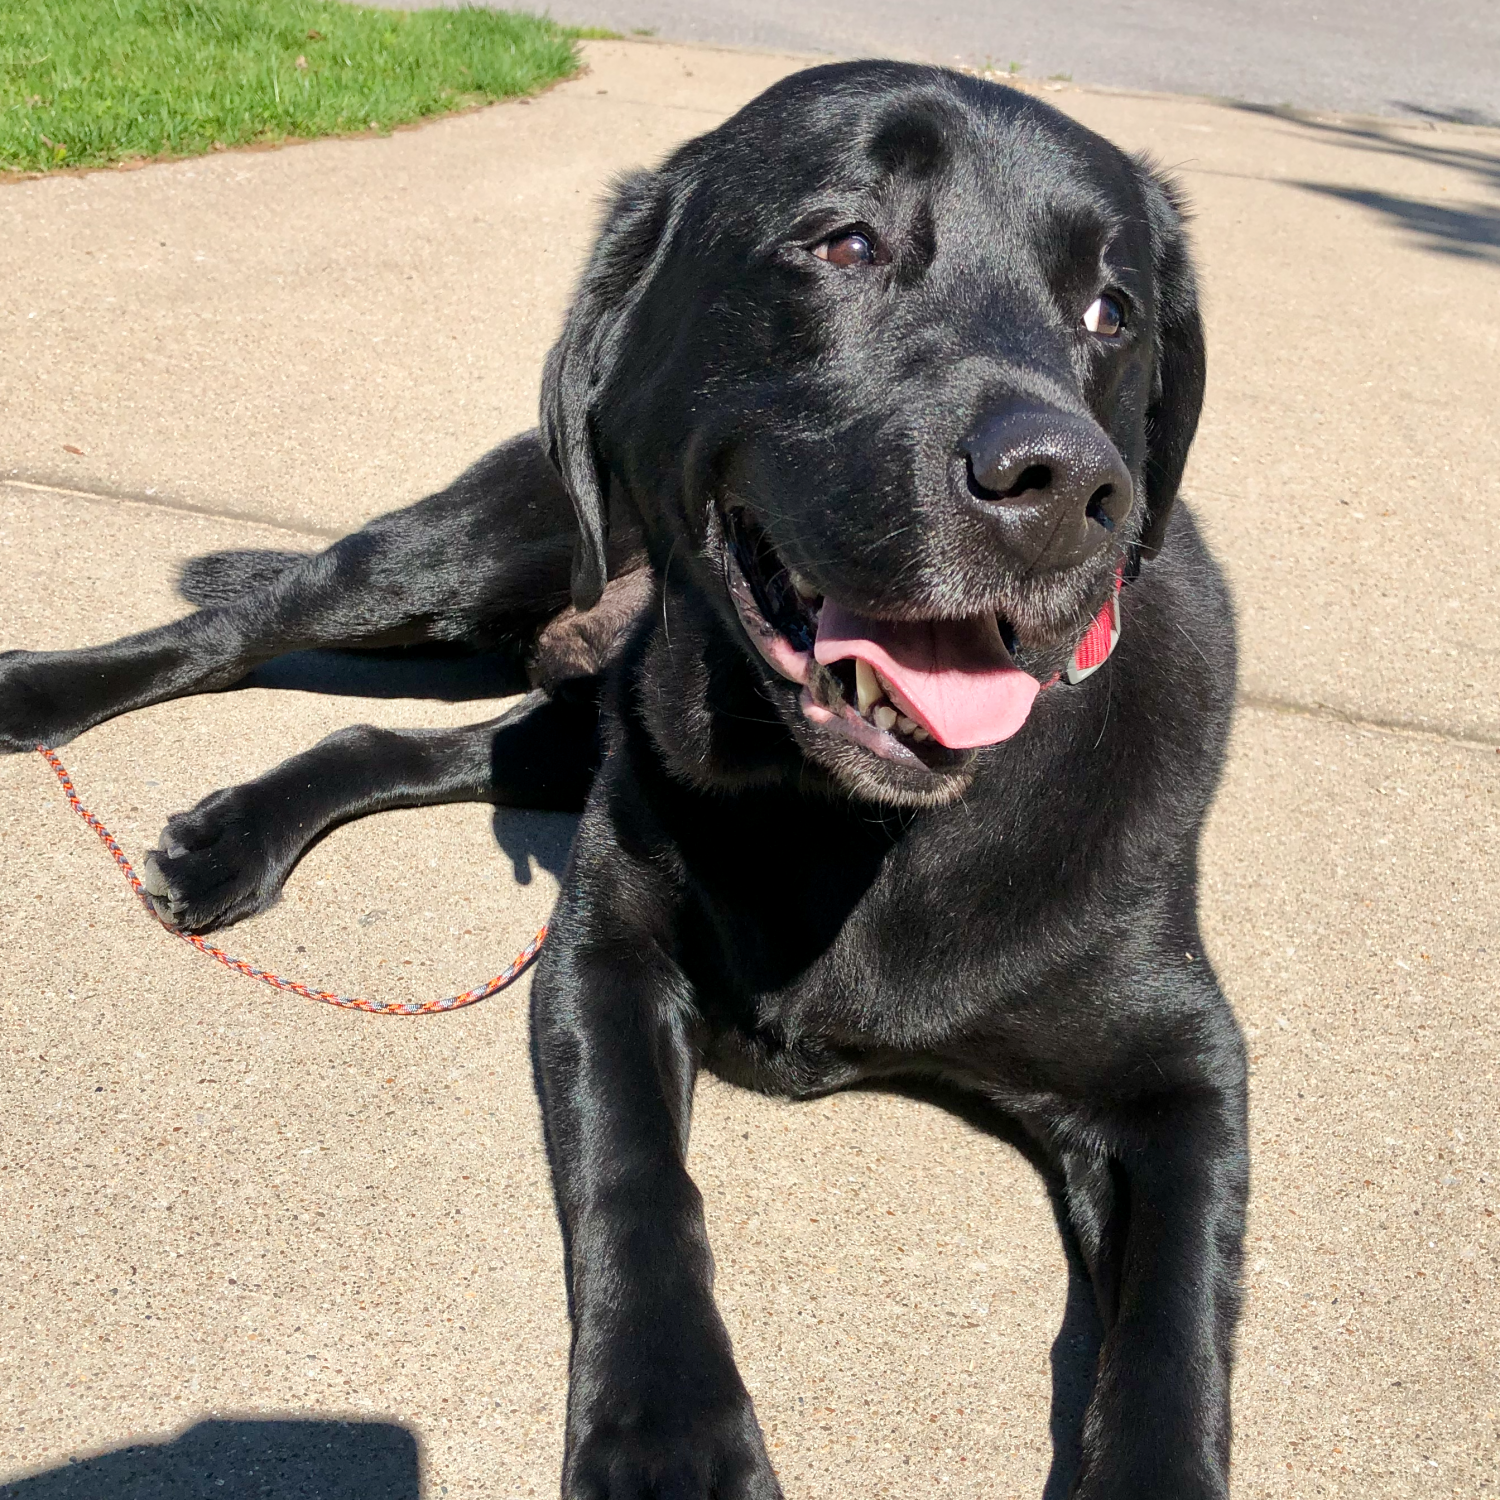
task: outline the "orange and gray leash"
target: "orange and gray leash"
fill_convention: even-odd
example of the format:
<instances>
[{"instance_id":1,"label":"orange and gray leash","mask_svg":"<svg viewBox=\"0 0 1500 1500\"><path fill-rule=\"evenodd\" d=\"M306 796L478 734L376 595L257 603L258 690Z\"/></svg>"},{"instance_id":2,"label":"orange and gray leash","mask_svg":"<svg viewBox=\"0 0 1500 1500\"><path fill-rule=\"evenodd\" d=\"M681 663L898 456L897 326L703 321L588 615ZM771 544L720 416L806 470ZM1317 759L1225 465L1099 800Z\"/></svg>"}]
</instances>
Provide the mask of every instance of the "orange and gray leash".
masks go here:
<instances>
[{"instance_id":1,"label":"orange and gray leash","mask_svg":"<svg viewBox=\"0 0 1500 1500\"><path fill-rule=\"evenodd\" d=\"M234 957L202 937L171 926L160 917L128 858L104 824L82 803L62 762L50 748L39 743L36 747L56 775L71 807L102 841L145 909L166 931L235 972L320 1003L383 1015L420 1015L452 1011L479 1002L511 984L525 971L542 947L548 929L544 926L507 968L481 986L441 999L417 1003L380 1002L345 996L326 990L317 990Z\"/></svg>"}]
</instances>

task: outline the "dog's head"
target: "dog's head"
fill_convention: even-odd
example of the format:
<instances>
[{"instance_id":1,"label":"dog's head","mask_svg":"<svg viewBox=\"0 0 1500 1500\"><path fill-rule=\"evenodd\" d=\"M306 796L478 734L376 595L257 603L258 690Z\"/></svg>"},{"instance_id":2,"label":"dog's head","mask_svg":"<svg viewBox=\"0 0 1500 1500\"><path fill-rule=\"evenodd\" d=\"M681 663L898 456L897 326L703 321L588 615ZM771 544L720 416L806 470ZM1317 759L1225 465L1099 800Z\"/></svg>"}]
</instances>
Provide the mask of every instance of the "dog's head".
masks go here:
<instances>
[{"instance_id":1,"label":"dog's head","mask_svg":"<svg viewBox=\"0 0 1500 1500\"><path fill-rule=\"evenodd\" d=\"M884 62L819 67L780 82L721 127L619 185L543 383L542 434L578 509L574 602L586 609L604 587L610 495L639 513L658 573L691 594L755 664L761 690L806 755L855 792L906 805L942 802L964 787L975 749L1013 736L1112 594L1120 570L1160 546L1202 400L1203 346L1192 272L1174 194L1147 166L1040 102L1013 90L942 70Z\"/></svg>"}]
</instances>

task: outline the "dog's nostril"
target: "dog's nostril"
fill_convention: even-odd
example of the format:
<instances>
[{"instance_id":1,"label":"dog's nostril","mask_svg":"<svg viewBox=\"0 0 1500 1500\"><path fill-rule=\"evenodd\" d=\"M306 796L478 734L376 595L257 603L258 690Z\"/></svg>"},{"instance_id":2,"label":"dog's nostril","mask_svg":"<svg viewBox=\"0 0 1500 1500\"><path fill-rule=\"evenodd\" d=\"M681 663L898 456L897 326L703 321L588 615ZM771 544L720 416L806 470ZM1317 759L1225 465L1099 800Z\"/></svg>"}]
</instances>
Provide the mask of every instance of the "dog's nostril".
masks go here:
<instances>
[{"instance_id":1,"label":"dog's nostril","mask_svg":"<svg viewBox=\"0 0 1500 1500\"><path fill-rule=\"evenodd\" d=\"M1032 464L1025 467L1013 485L1003 492L1004 498L1015 498L1030 490L1045 490L1052 484L1053 476L1051 468L1044 464Z\"/></svg>"},{"instance_id":2,"label":"dog's nostril","mask_svg":"<svg viewBox=\"0 0 1500 1500\"><path fill-rule=\"evenodd\" d=\"M981 477L971 456L968 462L968 479L970 490L976 497L990 501L1016 499L1032 491L1046 491L1054 483L1054 475L1050 465L1039 463L1027 464L1009 485L1003 482L1009 476L987 469Z\"/></svg>"},{"instance_id":3,"label":"dog's nostril","mask_svg":"<svg viewBox=\"0 0 1500 1500\"><path fill-rule=\"evenodd\" d=\"M1106 532L1112 532L1115 528L1115 521L1106 508L1107 503L1114 493L1114 485L1106 484L1097 489L1091 497L1086 508L1087 517L1102 526Z\"/></svg>"}]
</instances>

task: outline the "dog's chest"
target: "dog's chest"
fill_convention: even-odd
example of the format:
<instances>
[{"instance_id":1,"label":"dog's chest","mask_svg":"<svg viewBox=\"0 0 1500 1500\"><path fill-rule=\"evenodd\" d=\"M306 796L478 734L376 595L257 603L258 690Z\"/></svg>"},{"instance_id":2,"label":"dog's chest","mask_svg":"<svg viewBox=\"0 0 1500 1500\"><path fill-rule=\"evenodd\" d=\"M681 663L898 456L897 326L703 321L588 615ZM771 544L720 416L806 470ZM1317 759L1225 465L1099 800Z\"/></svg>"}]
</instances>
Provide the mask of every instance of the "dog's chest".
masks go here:
<instances>
[{"instance_id":1,"label":"dog's chest","mask_svg":"<svg viewBox=\"0 0 1500 1500\"><path fill-rule=\"evenodd\" d=\"M795 1093L830 1087L887 1059L952 1055L989 1032L1027 957L997 913L1017 877L1006 853L941 825L924 829L820 812L792 826L765 820L726 829L719 820L714 841L687 841L688 899L681 931L681 957L712 1035L711 1061L746 1083Z\"/></svg>"}]
</instances>

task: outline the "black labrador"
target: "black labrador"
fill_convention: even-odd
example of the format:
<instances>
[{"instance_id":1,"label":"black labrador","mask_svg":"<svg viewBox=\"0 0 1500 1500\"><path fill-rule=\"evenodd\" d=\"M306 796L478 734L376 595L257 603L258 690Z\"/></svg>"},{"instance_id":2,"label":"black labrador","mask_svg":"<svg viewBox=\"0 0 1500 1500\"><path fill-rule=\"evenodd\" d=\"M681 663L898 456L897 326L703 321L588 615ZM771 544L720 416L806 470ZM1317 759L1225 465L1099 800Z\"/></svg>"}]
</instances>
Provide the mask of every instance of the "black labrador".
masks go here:
<instances>
[{"instance_id":1,"label":"black labrador","mask_svg":"<svg viewBox=\"0 0 1500 1500\"><path fill-rule=\"evenodd\" d=\"M1205 353L1180 205L1152 168L1021 92L945 71L881 62L820 67L782 81L722 126L619 184L544 378L541 429L504 444L446 490L312 555L223 553L188 566L183 587L198 613L107 647L0 659L0 731L7 749L61 742L112 715L173 696L228 687L271 656L301 648L482 647L531 692L501 719L452 732L351 729L170 821L148 879L164 915L206 930L264 908L310 841L335 822L386 807L468 798L583 812L533 996L534 1057L565 1242L573 1344L563 1493L569 1497L767 1497L780 1493L717 1306L700 1197L683 1164L697 1069L796 1098L881 1078L943 1080L1014 1120L1054 1168L1106 1329L1083 1433L1080 1497L1223 1497L1227 1491L1230 1374L1247 1178L1245 1062L1240 1034L1201 949L1195 910L1197 840L1221 768L1235 676L1231 604L1175 493L1201 406Z\"/></svg>"}]
</instances>

